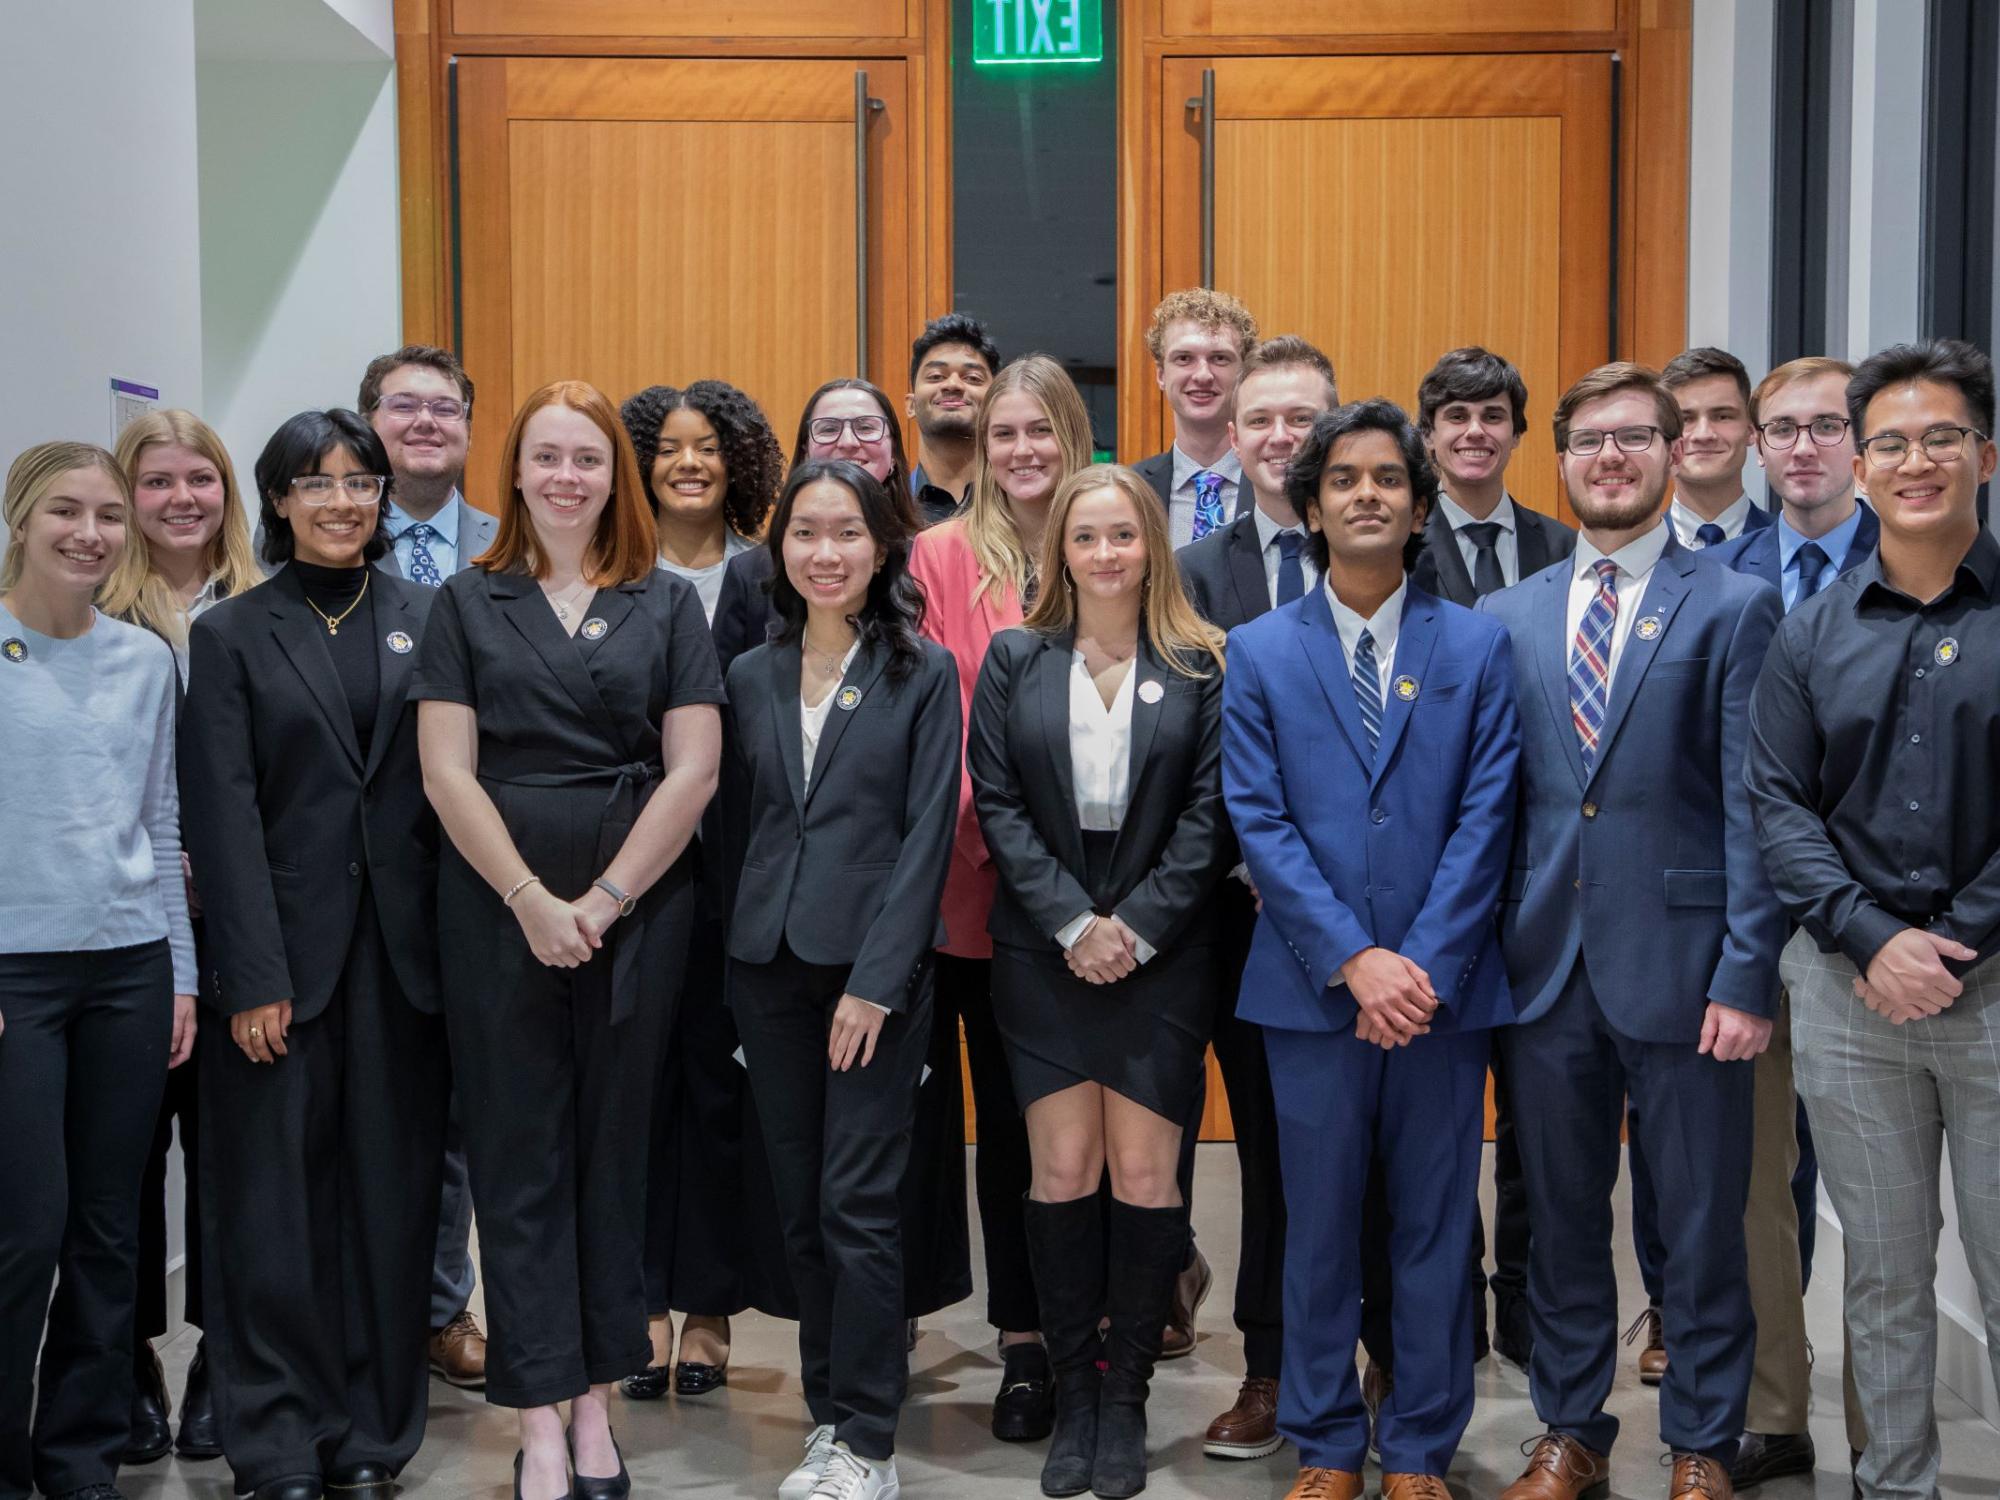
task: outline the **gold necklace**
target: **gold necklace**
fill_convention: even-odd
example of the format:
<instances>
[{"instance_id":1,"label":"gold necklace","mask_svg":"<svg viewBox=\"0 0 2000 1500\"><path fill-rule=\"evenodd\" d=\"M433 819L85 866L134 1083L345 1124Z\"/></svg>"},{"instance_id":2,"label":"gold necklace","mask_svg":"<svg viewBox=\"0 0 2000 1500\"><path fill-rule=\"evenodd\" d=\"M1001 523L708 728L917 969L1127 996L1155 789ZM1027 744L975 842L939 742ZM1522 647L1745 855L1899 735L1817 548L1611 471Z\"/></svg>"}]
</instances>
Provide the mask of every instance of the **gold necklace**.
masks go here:
<instances>
[{"instance_id":1,"label":"gold necklace","mask_svg":"<svg viewBox=\"0 0 2000 1500\"><path fill-rule=\"evenodd\" d=\"M309 605L325 624L330 636L337 636L339 626L358 606L365 597L369 586L369 579L364 571L363 583L354 600L337 616L329 615L307 596L307 601Z\"/></svg>"}]
</instances>

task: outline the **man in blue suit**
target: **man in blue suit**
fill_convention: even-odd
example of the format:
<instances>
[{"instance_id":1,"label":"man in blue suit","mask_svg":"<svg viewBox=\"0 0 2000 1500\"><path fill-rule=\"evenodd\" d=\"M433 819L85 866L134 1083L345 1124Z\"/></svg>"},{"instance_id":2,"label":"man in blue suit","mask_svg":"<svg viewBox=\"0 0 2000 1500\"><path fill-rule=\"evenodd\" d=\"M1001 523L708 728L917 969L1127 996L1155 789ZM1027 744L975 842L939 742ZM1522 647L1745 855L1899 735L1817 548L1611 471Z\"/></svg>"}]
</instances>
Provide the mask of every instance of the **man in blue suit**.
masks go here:
<instances>
[{"instance_id":1,"label":"man in blue suit","mask_svg":"<svg viewBox=\"0 0 2000 1500\"><path fill-rule=\"evenodd\" d=\"M1406 582L1438 481L1403 411L1379 399L1343 407L1317 420L1288 469L1287 494L1309 529L1322 585L1230 633L1224 697L1223 756L1226 801L1262 905L1242 979L1237 1015L1264 1027L1289 1215L1284 1274L1284 1349L1277 1424L1302 1455L1293 1500L1357 1500L1370 1430L1354 1359L1361 1314L1361 1207L1372 1161L1379 1164L1392 1225L1389 1248L1396 1380L1377 1417L1387 1500L1436 1495L1472 1412L1470 1258L1478 1177L1488 1032L1514 1014L1492 916L1511 841L1520 735L1508 642L1497 625Z\"/></svg>"},{"instance_id":2,"label":"man in blue suit","mask_svg":"<svg viewBox=\"0 0 2000 1500\"><path fill-rule=\"evenodd\" d=\"M1671 1500L1727 1500L1753 1358L1743 1232L1750 1166L1753 1070L1745 1064L1769 1043L1786 921L1764 872L1742 780L1750 695L1781 612L1773 590L1679 548L1660 513L1680 437L1680 410L1651 370L1621 362L1591 372L1564 394L1553 419L1566 487L1582 527L1574 557L1480 603L1510 633L1523 719L1519 812L1499 931L1520 1023L1504 1033L1531 1212L1532 1398L1547 1429L1503 1500L1577 1500L1605 1483L1618 1424L1604 1409L1614 1378L1618 1299L1610 1245L1621 1119L1628 1094L1646 1119L1642 1147L1660 1196L1666 1369L1660 1432L1673 1453Z\"/></svg>"}]
</instances>

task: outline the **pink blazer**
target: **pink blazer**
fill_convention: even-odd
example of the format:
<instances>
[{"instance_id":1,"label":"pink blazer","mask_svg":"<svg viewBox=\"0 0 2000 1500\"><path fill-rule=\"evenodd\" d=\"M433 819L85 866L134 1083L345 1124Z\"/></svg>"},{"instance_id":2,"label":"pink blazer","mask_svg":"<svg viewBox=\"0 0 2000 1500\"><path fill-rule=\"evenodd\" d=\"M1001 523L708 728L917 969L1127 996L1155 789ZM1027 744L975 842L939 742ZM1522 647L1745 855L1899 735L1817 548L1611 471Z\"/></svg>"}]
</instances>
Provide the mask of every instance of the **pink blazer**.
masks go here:
<instances>
[{"instance_id":1,"label":"pink blazer","mask_svg":"<svg viewBox=\"0 0 2000 1500\"><path fill-rule=\"evenodd\" d=\"M913 545L910 572L925 593L924 635L949 650L957 662L963 723L969 725L971 702L989 642L997 632L1023 622L1020 597L1011 587L989 588L974 605L972 597L980 575L976 557L964 534L963 521L954 518L919 534ZM939 951L958 957L987 958L993 954L987 923L997 879L973 804L971 781L964 771L962 731L961 778L955 838L942 903L946 939Z\"/></svg>"}]
</instances>

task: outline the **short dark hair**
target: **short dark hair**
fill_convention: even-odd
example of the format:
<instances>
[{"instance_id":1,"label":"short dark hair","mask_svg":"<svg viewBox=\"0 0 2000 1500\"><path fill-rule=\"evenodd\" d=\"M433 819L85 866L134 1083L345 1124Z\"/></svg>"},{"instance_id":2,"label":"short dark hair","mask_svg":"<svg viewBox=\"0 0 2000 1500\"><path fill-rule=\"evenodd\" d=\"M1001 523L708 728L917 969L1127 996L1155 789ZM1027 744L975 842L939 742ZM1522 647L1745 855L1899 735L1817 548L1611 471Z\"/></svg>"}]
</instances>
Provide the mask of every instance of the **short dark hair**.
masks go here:
<instances>
[{"instance_id":1,"label":"short dark hair","mask_svg":"<svg viewBox=\"0 0 2000 1500\"><path fill-rule=\"evenodd\" d=\"M981 321L968 314L953 311L928 322L912 344L909 378L913 385L924 362L932 350L939 346L955 344L967 346L974 350L987 366L989 374L997 374L1001 364L999 350Z\"/></svg>"},{"instance_id":2,"label":"short dark hair","mask_svg":"<svg viewBox=\"0 0 2000 1500\"><path fill-rule=\"evenodd\" d=\"M793 467L776 504L765 541L771 564L769 590L771 603L782 624L773 639L783 641L802 640L808 607L790 580L784 564L784 536L799 494L812 483L831 482L848 489L858 500L869 535L886 551L883 566L874 574L855 625L862 641L885 643L890 654L886 669L891 678L904 679L921 663L923 652L920 635L925 603L923 592L909 572L911 545L918 528L912 525L906 507L895 504L887 488L858 464L845 459L809 459Z\"/></svg>"},{"instance_id":3,"label":"short dark hair","mask_svg":"<svg viewBox=\"0 0 2000 1500\"><path fill-rule=\"evenodd\" d=\"M657 518L659 503L650 474L658 456L664 421L674 411L688 408L701 414L715 431L721 447L726 479L724 514L727 526L741 537L755 538L774 501L784 478L784 454L759 405L740 389L719 380L700 380L683 389L662 385L651 386L627 398L620 407L620 418L632 442L644 493Z\"/></svg>"},{"instance_id":4,"label":"short dark hair","mask_svg":"<svg viewBox=\"0 0 2000 1500\"><path fill-rule=\"evenodd\" d=\"M1339 401L1336 373L1331 360L1323 351L1299 335L1284 334L1271 337L1252 346L1244 358L1231 403L1232 416L1235 408L1235 401L1248 377L1263 370L1289 368L1310 368L1322 376L1327 386L1330 404L1337 405Z\"/></svg>"},{"instance_id":5,"label":"short dark hair","mask_svg":"<svg viewBox=\"0 0 2000 1500\"><path fill-rule=\"evenodd\" d=\"M364 415L373 411L379 403L383 381L395 370L408 365L418 365L433 369L453 380L458 388L469 419L474 397L474 385L456 354L441 347L419 344L408 344L390 353L378 357L370 362L364 373L358 393L357 408Z\"/></svg>"},{"instance_id":6,"label":"short dark hair","mask_svg":"<svg viewBox=\"0 0 2000 1500\"><path fill-rule=\"evenodd\" d=\"M1725 350L1711 346L1699 346L1685 350L1668 362L1659 374L1659 382L1670 393L1697 379L1719 376L1729 377L1735 382L1747 413L1752 387L1746 368L1737 357Z\"/></svg>"},{"instance_id":7,"label":"short dark hair","mask_svg":"<svg viewBox=\"0 0 2000 1500\"><path fill-rule=\"evenodd\" d=\"M1320 480L1339 441L1371 430L1387 433L1397 442L1412 487L1413 527L1404 549L1404 571L1412 569L1423 545L1422 520L1435 506L1440 486L1421 437L1403 409L1384 398L1373 398L1341 406L1318 417L1294 454L1287 471L1286 496L1296 514L1304 521L1309 507L1318 508ZM1322 575L1328 570L1329 549L1323 528L1310 531L1308 549Z\"/></svg>"},{"instance_id":8,"label":"short dark hair","mask_svg":"<svg viewBox=\"0 0 2000 1500\"><path fill-rule=\"evenodd\" d=\"M1421 380L1417 395L1419 432L1429 436L1437 413L1444 405L1456 402L1475 403L1505 395L1511 405L1513 430L1518 435L1527 432L1527 388L1517 368L1512 362L1479 346L1467 346L1444 353Z\"/></svg>"},{"instance_id":9,"label":"short dark hair","mask_svg":"<svg viewBox=\"0 0 2000 1500\"><path fill-rule=\"evenodd\" d=\"M368 472L381 476L384 481L376 528L362 550L365 561L372 563L389 552L388 510L395 479L386 448L370 424L354 410L337 408L299 412L282 424L266 444L255 464L263 561L274 567L290 562L295 552L295 537L289 520L277 511L275 501L288 493L295 478L318 472L322 458L337 447Z\"/></svg>"},{"instance_id":10,"label":"short dark hair","mask_svg":"<svg viewBox=\"0 0 2000 1500\"><path fill-rule=\"evenodd\" d=\"M1867 436L1862 426L1869 402L1889 386L1923 381L1956 387L1980 433L1992 438L1995 421L1995 377L1991 359L1974 345L1957 339L1937 338L1919 344L1896 344L1868 357L1856 368L1847 388L1847 405L1852 428L1857 439Z\"/></svg>"}]
</instances>

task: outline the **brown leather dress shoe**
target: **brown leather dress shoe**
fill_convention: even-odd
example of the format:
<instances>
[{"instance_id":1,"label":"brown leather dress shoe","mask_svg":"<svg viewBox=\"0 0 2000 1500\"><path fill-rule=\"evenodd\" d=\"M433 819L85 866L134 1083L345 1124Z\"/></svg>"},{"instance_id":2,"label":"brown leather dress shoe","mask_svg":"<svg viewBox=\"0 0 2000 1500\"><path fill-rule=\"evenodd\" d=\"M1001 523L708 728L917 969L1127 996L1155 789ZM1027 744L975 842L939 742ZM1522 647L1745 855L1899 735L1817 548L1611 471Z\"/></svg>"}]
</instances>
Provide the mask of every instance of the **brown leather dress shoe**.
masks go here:
<instances>
[{"instance_id":1,"label":"brown leather dress shoe","mask_svg":"<svg viewBox=\"0 0 2000 1500\"><path fill-rule=\"evenodd\" d=\"M1191 1354L1195 1347L1194 1323L1197 1312L1209 1293L1213 1280L1213 1270L1197 1246L1192 1259L1176 1278L1171 1304L1169 1321L1163 1335L1160 1359L1175 1359Z\"/></svg>"},{"instance_id":2,"label":"brown leather dress shoe","mask_svg":"<svg viewBox=\"0 0 2000 1500\"><path fill-rule=\"evenodd\" d=\"M1677 1452L1673 1456L1672 1476L1669 1493L1670 1500L1734 1500L1735 1491L1727 1465L1701 1455Z\"/></svg>"},{"instance_id":3,"label":"brown leather dress shoe","mask_svg":"<svg viewBox=\"0 0 2000 1500\"><path fill-rule=\"evenodd\" d=\"M1502 1492L1498 1500L1592 1500L1608 1491L1609 1462L1607 1456L1595 1453L1572 1436L1550 1432L1536 1440L1522 1475Z\"/></svg>"},{"instance_id":4,"label":"brown leather dress shoe","mask_svg":"<svg viewBox=\"0 0 2000 1500\"><path fill-rule=\"evenodd\" d=\"M1242 1382L1234 1405L1210 1424L1205 1434L1203 1452L1210 1457L1235 1460L1259 1459L1275 1452L1283 1443L1275 1422L1278 1388L1277 1380L1263 1377L1248 1377Z\"/></svg>"},{"instance_id":5,"label":"brown leather dress shoe","mask_svg":"<svg viewBox=\"0 0 2000 1500\"><path fill-rule=\"evenodd\" d=\"M1649 1386L1659 1386L1663 1381L1668 1361L1663 1339L1663 1326L1660 1310L1649 1305L1626 1330L1624 1340L1628 1345L1644 1338L1638 1358L1638 1370L1641 1382Z\"/></svg>"},{"instance_id":6,"label":"brown leather dress shoe","mask_svg":"<svg viewBox=\"0 0 2000 1500\"><path fill-rule=\"evenodd\" d=\"M1382 1477L1382 1500L1452 1500L1448 1487L1441 1477L1429 1474L1385 1473Z\"/></svg>"},{"instance_id":7,"label":"brown leather dress shoe","mask_svg":"<svg viewBox=\"0 0 2000 1500\"><path fill-rule=\"evenodd\" d=\"M1284 1500L1361 1500L1364 1490L1362 1477L1357 1473L1317 1467L1307 1467L1302 1469Z\"/></svg>"},{"instance_id":8,"label":"brown leather dress shoe","mask_svg":"<svg viewBox=\"0 0 2000 1500\"><path fill-rule=\"evenodd\" d=\"M465 1389L483 1389L486 1382L486 1340L471 1311L463 1311L442 1328L434 1332L429 1342L429 1359L431 1371L452 1386Z\"/></svg>"}]
</instances>

